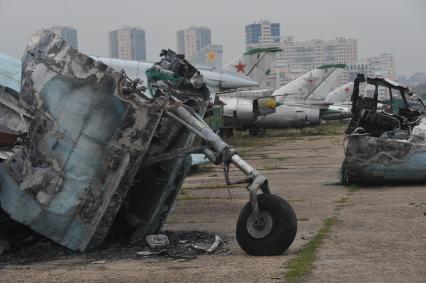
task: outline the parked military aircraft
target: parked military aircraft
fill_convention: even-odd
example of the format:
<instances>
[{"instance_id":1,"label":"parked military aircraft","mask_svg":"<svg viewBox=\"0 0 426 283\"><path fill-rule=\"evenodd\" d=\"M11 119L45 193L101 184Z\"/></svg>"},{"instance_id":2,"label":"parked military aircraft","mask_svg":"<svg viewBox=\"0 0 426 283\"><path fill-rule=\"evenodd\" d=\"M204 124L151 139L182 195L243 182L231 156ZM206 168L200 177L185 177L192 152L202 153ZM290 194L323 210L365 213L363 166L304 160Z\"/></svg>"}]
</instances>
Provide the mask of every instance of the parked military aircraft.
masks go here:
<instances>
[{"instance_id":1,"label":"parked military aircraft","mask_svg":"<svg viewBox=\"0 0 426 283\"><path fill-rule=\"evenodd\" d=\"M203 48L190 58L188 60L199 69L220 71L221 70L232 73L236 73L244 75L250 78L254 81L260 84L270 72L270 67L277 54L282 49L276 48L257 48L249 50L222 66L222 47L217 45L209 45Z\"/></svg>"},{"instance_id":2,"label":"parked military aircraft","mask_svg":"<svg viewBox=\"0 0 426 283\"><path fill-rule=\"evenodd\" d=\"M205 82L210 89L222 90L226 90L244 87L253 87L259 85L249 78L243 75L234 72L230 72L222 70L212 70L204 69L200 68L199 70L203 77ZM119 59L102 57L90 56L94 59L102 62L114 68L119 69L123 69L129 77L133 79L138 78L142 80L146 80L146 76L145 71L152 67L153 63Z\"/></svg>"},{"instance_id":3,"label":"parked military aircraft","mask_svg":"<svg viewBox=\"0 0 426 283\"><path fill-rule=\"evenodd\" d=\"M334 90L328 94L324 101L324 102L329 103L328 110L322 112L320 116L321 120L340 120L352 117L351 116L351 95L353 91L354 82L350 82Z\"/></svg>"},{"instance_id":4,"label":"parked military aircraft","mask_svg":"<svg viewBox=\"0 0 426 283\"><path fill-rule=\"evenodd\" d=\"M325 98L334 88L341 70L346 66L339 64L335 65L325 65L310 71L284 86L274 91L265 89L257 90L245 90L232 93L224 93L220 95L220 100L226 104L224 108L225 122L225 128L256 129L289 128L287 127L303 127L309 125L315 125L320 123L320 113L322 109L327 109L330 104L325 102ZM250 119L246 119L247 113L255 104L249 101L270 95L276 99L276 108L274 113L257 117L254 121L250 116Z\"/></svg>"}]
</instances>

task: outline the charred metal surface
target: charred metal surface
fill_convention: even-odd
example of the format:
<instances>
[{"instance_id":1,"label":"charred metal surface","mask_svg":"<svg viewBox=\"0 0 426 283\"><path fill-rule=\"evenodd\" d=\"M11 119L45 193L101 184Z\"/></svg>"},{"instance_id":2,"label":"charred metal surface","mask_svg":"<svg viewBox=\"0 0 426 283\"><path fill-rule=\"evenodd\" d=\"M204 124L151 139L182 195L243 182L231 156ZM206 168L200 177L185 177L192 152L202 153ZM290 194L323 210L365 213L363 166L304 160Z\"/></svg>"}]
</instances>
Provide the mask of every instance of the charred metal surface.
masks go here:
<instances>
[{"instance_id":1,"label":"charred metal surface","mask_svg":"<svg viewBox=\"0 0 426 283\"><path fill-rule=\"evenodd\" d=\"M426 119L424 114L409 106L406 94L411 94L407 88L386 79L364 77L360 74L354 82L354 91L352 95L352 111L354 115L346 131L347 144L345 154L345 159L342 166L342 178L345 183L380 184L393 183L411 183L426 182ZM395 112L392 104L386 109L378 110L378 86L389 88L390 103L396 99L392 96L398 91L403 103ZM359 84L363 82L376 86L374 97L359 97Z\"/></svg>"},{"instance_id":2,"label":"charred metal surface","mask_svg":"<svg viewBox=\"0 0 426 283\"><path fill-rule=\"evenodd\" d=\"M131 81L123 74L78 52L52 33L45 31L33 34L23 59L21 93L9 102L0 105L13 114L4 117L4 124L15 122L20 116L25 122L21 132L27 134L22 147L10 152L0 167L0 207L14 220L28 226L35 231L70 249L83 251L100 245L108 234L130 237L135 239L160 230L191 165L191 157L183 154L142 166L144 160L151 160L190 148L194 139L194 134L177 122L164 114L165 109L177 107L170 96L175 97L202 116L208 105L209 93L199 72L182 57L169 50L162 51L162 60L148 71L150 96L145 96L146 89L137 81ZM21 124L15 123L9 127L17 130ZM155 89L161 86L166 91L155 93Z\"/></svg>"},{"instance_id":3,"label":"charred metal surface","mask_svg":"<svg viewBox=\"0 0 426 283\"><path fill-rule=\"evenodd\" d=\"M6 87L0 86L0 145L14 145L16 142L18 137L24 134L28 131L28 125L26 120L31 116L21 108L19 104L19 95L15 91L11 89Z\"/></svg>"},{"instance_id":4,"label":"charred metal surface","mask_svg":"<svg viewBox=\"0 0 426 283\"><path fill-rule=\"evenodd\" d=\"M127 200L127 205L123 207L121 215L123 219L121 226L125 222L132 227L132 240L142 238L146 235L158 232L164 223L183 182L189 171L192 161L190 155L169 161L159 162L144 168L138 174L134 186ZM155 87L157 83L167 90L168 94L178 96L180 101L190 107L202 117L207 109L209 98L209 91L205 85L194 80L199 79L197 70L181 57L169 49L162 52L163 59L151 69L148 78L150 87ZM146 159L149 160L156 156L170 152L176 152L191 146L195 137L193 133L171 118L164 115L152 140ZM169 108L177 107L170 103ZM170 73L174 76L169 77Z\"/></svg>"},{"instance_id":5,"label":"charred metal surface","mask_svg":"<svg viewBox=\"0 0 426 283\"><path fill-rule=\"evenodd\" d=\"M13 219L30 227L34 230L71 249L84 251L89 247L97 246L103 241L129 189L147 150L161 117L167 100L163 97L151 102L142 101L136 94L121 94L118 87L123 76L102 63L97 62L74 49L61 39L52 33L44 31L33 34L23 59L20 104L33 118L29 126L28 137L23 147L0 165L0 206Z\"/></svg>"}]
</instances>

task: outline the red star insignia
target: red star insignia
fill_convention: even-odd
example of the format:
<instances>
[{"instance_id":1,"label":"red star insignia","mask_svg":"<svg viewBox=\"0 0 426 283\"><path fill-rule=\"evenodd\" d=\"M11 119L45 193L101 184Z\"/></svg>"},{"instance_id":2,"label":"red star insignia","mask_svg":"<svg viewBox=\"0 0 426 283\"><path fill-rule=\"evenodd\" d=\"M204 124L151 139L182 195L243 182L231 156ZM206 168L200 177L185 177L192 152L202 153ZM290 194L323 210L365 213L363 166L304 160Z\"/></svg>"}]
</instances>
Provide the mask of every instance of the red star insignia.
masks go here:
<instances>
[{"instance_id":1,"label":"red star insignia","mask_svg":"<svg viewBox=\"0 0 426 283\"><path fill-rule=\"evenodd\" d=\"M318 78L313 77L311 73L309 76L309 77L304 79L308 84L310 87L314 87Z\"/></svg>"},{"instance_id":2,"label":"red star insignia","mask_svg":"<svg viewBox=\"0 0 426 283\"><path fill-rule=\"evenodd\" d=\"M348 87L347 87L344 89L345 93L349 93L350 92L350 88Z\"/></svg>"},{"instance_id":3,"label":"red star insignia","mask_svg":"<svg viewBox=\"0 0 426 283\"><path fill-rule=\"evenodd\" d=\"M237 72L240 72L245 73L245 70L244 69L246 65L241 63L240 61L237 65L234 65L234 66L237 70Z\"/></svg>"}]
</instances>

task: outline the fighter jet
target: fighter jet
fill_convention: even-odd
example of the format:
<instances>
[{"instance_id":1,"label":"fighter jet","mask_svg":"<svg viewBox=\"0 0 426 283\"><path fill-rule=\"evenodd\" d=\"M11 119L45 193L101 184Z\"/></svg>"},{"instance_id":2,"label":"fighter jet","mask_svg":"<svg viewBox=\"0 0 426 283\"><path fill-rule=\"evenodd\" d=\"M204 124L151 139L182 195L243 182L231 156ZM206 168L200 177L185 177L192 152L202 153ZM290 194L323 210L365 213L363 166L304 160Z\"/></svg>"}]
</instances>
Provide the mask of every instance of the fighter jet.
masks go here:
<instances>
[{"instance_id":1,"label":"fighter jet","mask_svg":"<svg viewBox=\"0 0 426 283\"><path fill-rule=\"evenodd\" d=\"M234 72L223 70L200 68L200 72L205 82L209 88L211 96L209 100L214 101L216 92L225 90L229 90L238 88L258 86L258 83L243 74L239 74ZM153 63L119 59L93 56L90 58L100 61L113 68L120 70L124 70L127 76L132 79L139 79L146 82L146 71L153 66ZM2 72L0 75L0 85L10 88L18 92L20 91L21 69L21 64L20 60L11 57L4 54L0 53L0 65Z\"/></svg>"},{"instance_id":2,"label":"fighter jet","mask_svg":"<svg viewBox=\"0 0 426 283\"><path fill-rule=\"evenodd\" d=\"M354 83L350 82L336 89L329 93L324 101L330 104L328 107L328 110L321 112L321 120L342 120L351 117L351 95L353 91Z\"/></svg>"},{"instance_id":3,"label":"fighter jet","mask_svg":"<svg viewBox=\"0 0 426 283\"><path fill-rule=\"evenodd\" d=\"M320 114L322 120L343 120L352 118L352 114L351 110L352 106L351 96L353 92L354 86L354 82L350 82L342 86L329 93L324 101L329 104L328 110L321 111L321 116ZM389 100L388 90L381 86L378 86L377 92L379 97L382 102L377 104L377 108L381 109L387 105L395 104L395 101L391 102ZM360 83L358 87L359 89L358 91L360 96L373 97L376 90L374 86L364 83ZM401 106L403 101L400 101Z\"/></svg>"},{"instance_id":4,"label":"fighter jet","mask_svg":"<svg viewBox=\"0 0 426 283\"><path fill-rule=\"evenodd\" d=\"M260 129L266 129L296 127L302 127L310 125L316 125L320 123L320 113L322 109L327 109L330 104L325 102L325 98L334 88L337 82L338 77L344 65L338 64L334 65L324 65L310 71L284 86L275 91L269 90L242 91L229 94L224 94L220 95L220 99L226 104L224 109L225 117L225 128ZM249 120L245 120L247 108L242 107L241 102L234 102L237 100L244 99L246 105L251 100L266 96L272 96L276 101L276 107L274 112L263 116L259 116L255 121Z\"/></svg>"},{"instance_id":5,"label":"fighter jet","mask_svg":"<svg viewBox=\"0 0 426 283\"><path fill-rule=\"evenodd\" d=\"M211 91L225 91L240 88L257 87L270 72L269 68L277 52L282 50L278 48L262 48L249 50L226 64L222 68L222 50L221 46L215 45L208 45L188 59L202 74L206 83ZM90 56L94 59L102 62L117 69L123 69L130 78L138 78L144 80L146 70L152 66L152 63L118 59L93 56Z\"/></svg>"},{"instance_id":6,"label":"fighter jet","mask_svg":"<svg viewBox=\"0 0 426 283\"><path fill-rule=\"evenodd\" d=\"M259 84L263 81L266 76L271 72L270 67L278 52L283 50L275 47L269 48L261 48L251 49L243 53L226 64L222 68L222 47L218 45L208 45L199 51L188 60L199 69L204 70L214 70L218 71L223 70L226 72L240 74L248 77Z\"/></svg>"}]
</instances>

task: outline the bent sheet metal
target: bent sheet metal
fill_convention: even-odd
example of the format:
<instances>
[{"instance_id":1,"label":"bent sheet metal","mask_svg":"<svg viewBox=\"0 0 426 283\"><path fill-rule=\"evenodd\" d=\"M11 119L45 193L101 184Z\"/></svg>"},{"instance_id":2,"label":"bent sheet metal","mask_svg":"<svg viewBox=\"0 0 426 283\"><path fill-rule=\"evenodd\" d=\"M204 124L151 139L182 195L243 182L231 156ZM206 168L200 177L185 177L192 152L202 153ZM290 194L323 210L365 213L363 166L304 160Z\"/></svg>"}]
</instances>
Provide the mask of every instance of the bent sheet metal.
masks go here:
<instances>
[{"instance_id":1,"label":"bent sheet metal","mask_svg":"<svg viewBox=\"0 0 426 283\"><path fill-rule=\"evenodd\" d=\"M80 53L51 32L40 32L33 35L24 55L20 101L25 110L33 115L25 144L13 155L1 164L0 171L1 184L0 197L1 208L15 220L29 226L34 230L71 249L84 251L91 245L95 246L102 242L119 209L147 151L166 104L165 99L157 99L151 102L142 101L134 94L123 95L119 90L120 81L123 77L120 73Z\"/></svg>"}]
</instances>

